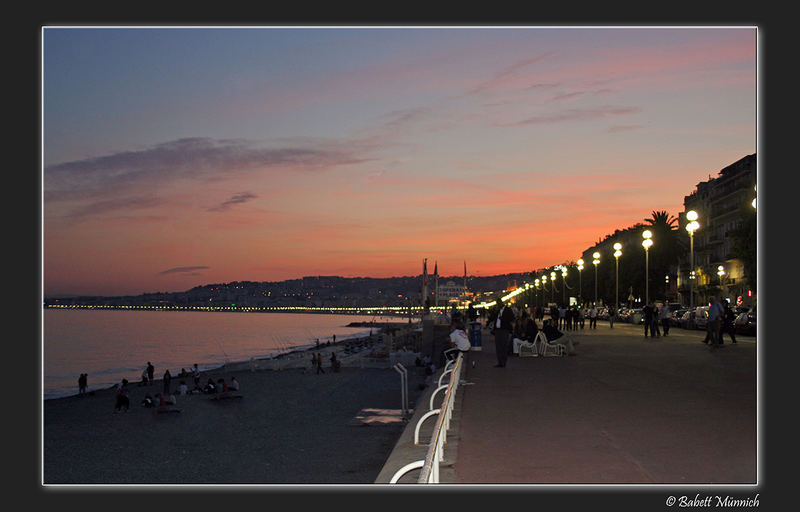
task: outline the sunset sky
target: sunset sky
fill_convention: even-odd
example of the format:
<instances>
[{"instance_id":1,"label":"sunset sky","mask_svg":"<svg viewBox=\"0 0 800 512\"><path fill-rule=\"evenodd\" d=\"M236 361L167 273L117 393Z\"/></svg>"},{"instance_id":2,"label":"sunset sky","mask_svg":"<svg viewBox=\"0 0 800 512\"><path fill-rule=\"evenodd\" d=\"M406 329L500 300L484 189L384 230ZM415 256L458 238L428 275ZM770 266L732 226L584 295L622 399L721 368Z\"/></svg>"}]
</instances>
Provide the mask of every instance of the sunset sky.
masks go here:
<instances>
[{"instance_id":1,"label":"sunset sky","mask_svg":"<svg viewBox=\"0 0 800 512\"><path fill-rule=\"evenodd\" d=\"M97 28L47 27L42 34L43 277L45 294L121 295L185 290L198 285L242 280L273 281L316 275L387 277L420 274L423 257L438 262L439 275L462 275L465 260L470 276L521 272L578 259L582 251L618 228L629 227L659 209L677 216L696 184L757 149L757 30L753 27L602 28L532 27L373 27Z\"/></svg>"}]
</instances>

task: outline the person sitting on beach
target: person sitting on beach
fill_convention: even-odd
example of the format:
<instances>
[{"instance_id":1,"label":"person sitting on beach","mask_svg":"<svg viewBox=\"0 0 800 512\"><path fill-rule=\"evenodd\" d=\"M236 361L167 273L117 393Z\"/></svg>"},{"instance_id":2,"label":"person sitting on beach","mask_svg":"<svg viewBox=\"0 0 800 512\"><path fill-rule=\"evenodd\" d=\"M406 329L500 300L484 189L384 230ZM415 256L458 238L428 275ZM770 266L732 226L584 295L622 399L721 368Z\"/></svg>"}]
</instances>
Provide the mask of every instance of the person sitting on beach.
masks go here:
<instances>
[{"instance_id":1,"label":"person sitting on beach","mask_svg":"<svg viewBox=\"0 0 800 512\"><path fill-rule=\"evenodd\" d=\"M150 408L155 406L155 402L152 396L149 393L145 395L145 396L141 403L141 405L147 408Z\"/></svg>"},{"instance_id":2,"label":"person sitting on beach","mask_svg":"<svg viewBox=\"0 0 800 512\"><path fill-rule=\"evenodd\" d=\"M159 413L176 412L180 411L171 407L176 404L175 396L171 395L169 399L162 394L158 392L155 396L157 407L156 412Z\"/></svg>"},{"instance_id":3,"label":"person sitting on beach","mask_svg":"<svg viewBox=\"0 0 800 512\"><path fill-rule=\"evenodd\" d=\"M209 378L207 383L203 390L204 393L209 394L213 394L217 392L216 386L213 381L213 379Z\"/></svg>"},{"instance_id":4,"label":"person sitting on beach","mask_svg":"<svg viewBox=\"0 0 800 512\"><path fill-rule=\"evenodd\" d=\"M228 386L225 382L223 378L219 378L217 384L217 388L218 392L226 393L229 391Z\"/></svg>"},{"instance_id":5,"label":"person sitting on beach","mask_svg":"<svg viewBox=\"0 0 800 512\"><path fill-rule=\"evenodd\" d=\"M239 382L236 378L237 377L233 376L229 385L228 384L228 389L232 390L233 391L239 391L240 387Z\"/></svg>"},{"instance_id":6,"label":"person sitting on beach","mask_svg":"<svg viewBox=\"0 0 800 512\"><path fill-rule=\"evenodd\" d=\"M139 387L146 386L148 383L148 377L147 370L146 368L142 371L141 378L142 379L138 385Z\"/></svg>"},{"instance_id":7,"label":"person sitting on beach","mask_svg":"<svg viewBox=\"0 0 800 512\"><path fill-rule=\"evenodd\" d=\"M180 395L187 395L188 393L188 386L187 386L185 381L182 380L178 388L178 391Z\"/></svg>"}]
</instances>

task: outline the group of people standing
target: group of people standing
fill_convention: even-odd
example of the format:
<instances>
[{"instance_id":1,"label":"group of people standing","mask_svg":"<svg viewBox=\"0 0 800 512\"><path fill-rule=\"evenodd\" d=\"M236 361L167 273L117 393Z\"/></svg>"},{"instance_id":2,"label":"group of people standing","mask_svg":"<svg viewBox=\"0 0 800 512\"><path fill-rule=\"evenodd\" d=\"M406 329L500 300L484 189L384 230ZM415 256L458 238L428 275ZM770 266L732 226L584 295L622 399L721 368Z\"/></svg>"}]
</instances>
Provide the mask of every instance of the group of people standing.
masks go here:
<instances>
[{"instance_id":1,"label":"group of people standing","mask_svg":"<svg viewBox=\"0 0 800 512\"><path fill-rule=\"evenodd\" d=\"M713 296L709 302L708 317L706 327L706 336L703 342L708 344L712 350L723 346L723 341L722 334L728 333L733 344L736 344L734 321L735 315L727 301L717 302Z\"/></svg>"},{"instance_id":2,"label":"group of people standing","mask_svg":"<svg viewBox=\"0 0 800 512\"><path fill-rule=\"evenodd\" d=\"M669 306L669 302L667 299L660 307L650 302L642 308L642 312L644 320L644 336L648 338L648 330L651 337L661 337L661 327L663 327L663 335L667 336L669 332L672 311Z\"/></svg>"},{"instance_id":3,"label":"group of people standing","mask_svg":"<svg viewBox=\"0 0 800 512\"><path fill-rule=\"evenodd\" d=\"M323 361L321 353L317 352L317 353L312 354L312 367L315 371L316 374L325 373L323 366ZM340 372L341 364L339 360L336 356L336 352L331 350L330 361L330 367L333 372Z\"/></svg>"}]
</instances>

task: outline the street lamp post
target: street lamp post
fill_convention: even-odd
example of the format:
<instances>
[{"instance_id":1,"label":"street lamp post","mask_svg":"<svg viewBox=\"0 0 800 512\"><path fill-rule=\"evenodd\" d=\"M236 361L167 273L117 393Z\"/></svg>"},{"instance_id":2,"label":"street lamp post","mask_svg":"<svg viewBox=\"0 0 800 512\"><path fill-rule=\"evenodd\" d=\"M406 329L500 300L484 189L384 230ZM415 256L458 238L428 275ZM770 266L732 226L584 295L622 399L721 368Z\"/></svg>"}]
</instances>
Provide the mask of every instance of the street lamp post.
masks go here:
<instances>
[{"instance_id":1,"label":"street lamp post","mask_svg":"<svg viewBox=\"0 0 800 512\"><path fill-rule=\"evenodd\" d=\"M577 267L579 271L579 304L582 308L582 271L584 267L584 260L582 259L578 259L577 262Z\"/></svg>"},{"instance_id":2,"label":"street lamp post","mask_svg":"<svg viewBox=\"0 0 800 512\"><path fill-rule=\"evenodd\" d=\"M690 288L690 296L689 307L693 308L693 291L695 276L694 260L693 241L693 234L700 226L697 221L698 215L696 211L692 210L686 213L686 219L690 221L686 226L686 230L688 231L690 238L690 272L689 276Z\"/></svg>"},{"instance_id":3,"label":"street lamp post","mask_svg":"<svg viewBox=\"0 0 800 512\"><path fill-rule=\"evenodd\" d=\"M540 281L537 277L534 282L535 292L535 296L536 298L535 303L538 308L539 303L538 298L538 292Z\"/></svg>"},{"instance_id":4,"label":"street lamp post","mask_svg":"<svg viewBox=\"0 0 800 512\"><path fill-rule=\"evenodd\" d=\"M642 245L644 247L646 255L646 264L645 279L646 285L645 304L649 304L649 249L653 244L651 231L645 230L642 234L643 238Z\"/></svg>"},{"instance_id":5,"label":"street lamp post","mask_svg":"<svg viewBox=\"0 0 800 512\"><path fill-rule=\"evenodd\" d=\"M555 285L556 275L555 271L551 271L550 275L550 279L551 283L550 282L551 288L551 302L554 302L554 291Z\"/></svg>"},{"instance_id":6,"label":"street lamp post","mask_svg":"<svg viewBox=\"0 0 800 512\"><path fill-rule=\"evenodd\" d=\"M616 273L616 280L615 303L615 314L617 314L619 310L619 295L618 291L619 287L619 258L622 254L621 247L622 249L622 244L618 242L613 245L613 247L615 250L614 255L615 259Z\"/></svg>"},{"instance_id":7,"label":"street lamp post","mask_svg":"<svg viewBox=\"0 0 800 512\"><path fill-rule=\"evenodd\" d=\"M600 253L598 252L594 252L593 255L593 264L595 268L595 299L594 303L596 307L598 299L598 289L597 280L598 282L597 273L597 265L599 264L600 260Z\"/></svg>"},{"instance_id":8,"label":"street lamp post","mask_svg":"<svg viewBox=\"0 0 800 512\"><path fill-rule=\"evenodd\" d=\"M565 305L566 305L566 297L565 288L566 290L565 282L567 274L567 268L563 265L561 269L562 281L562 300Z\"/></svg>"},{"instance_id":9,"label":"street lamp post","mask_svg":"<svg viewBox=\"0 0 800 512\"><path fill-rule=\"evenodd\" d=\"M719 277L720 285L720 295L724 294L723 287L723 279L726 273L724 266L720 265L719 264L717 273ZM722 300L722 297L720 297L720 300Z\"/></svg>"}]
</instances>

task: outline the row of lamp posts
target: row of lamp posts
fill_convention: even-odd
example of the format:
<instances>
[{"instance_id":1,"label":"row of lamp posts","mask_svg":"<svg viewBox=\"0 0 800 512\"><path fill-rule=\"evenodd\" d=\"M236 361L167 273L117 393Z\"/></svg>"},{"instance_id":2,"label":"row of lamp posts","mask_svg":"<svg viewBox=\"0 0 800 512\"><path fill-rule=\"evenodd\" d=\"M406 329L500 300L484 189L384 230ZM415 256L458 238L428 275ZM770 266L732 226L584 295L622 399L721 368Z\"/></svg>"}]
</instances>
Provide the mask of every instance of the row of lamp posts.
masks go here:
<instances>
[{"instance_id":1,"label":"row of lamp posts","mask_svg":"<svg viewBox=\"0 0 800 512\"><path fill-rule=\"evenodd\" d=\"M694 253L693 234L700 226L697 221L698 215L696 211L691 210L685 214L688 222L685 228L688 232L690 237L690 271L689 275L690 291L689 308L693 307L694 301L694 282L696 278L694 263ZM653 244L652 233L649 229L642 232L643 239L642 244L645 250L646 261L645 276L646 291L645 296L645 304L649 303L649 249ZM616 311L619 311L619 258L622 254L622 245L618 242L613 244L616 270L616 286L615 301ZM597 267L600 262L601 253L594 251L592 262L595 268L595 305L598 300L598 284ZM579 273L579 302L582 302L582 271L584 267L584 259L578 259L577 266ZM553 302L556 276L556 271L551 271L549 275L550 282L551 302ZM561 266L562 280L562 299L566 301L565 282L567 274L567 267ZM548 275L544 274L541 280L537 278L534 285L537 291L541 283L543 290L547 290ZM726 273L724 267L720 265L717 272L721 284ZM755 198L752 205L755 209Z\"/></svg>"}]
</instances>

